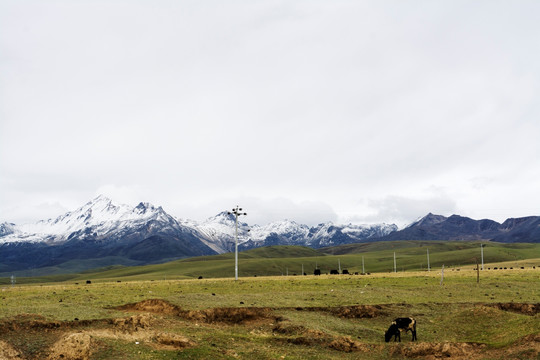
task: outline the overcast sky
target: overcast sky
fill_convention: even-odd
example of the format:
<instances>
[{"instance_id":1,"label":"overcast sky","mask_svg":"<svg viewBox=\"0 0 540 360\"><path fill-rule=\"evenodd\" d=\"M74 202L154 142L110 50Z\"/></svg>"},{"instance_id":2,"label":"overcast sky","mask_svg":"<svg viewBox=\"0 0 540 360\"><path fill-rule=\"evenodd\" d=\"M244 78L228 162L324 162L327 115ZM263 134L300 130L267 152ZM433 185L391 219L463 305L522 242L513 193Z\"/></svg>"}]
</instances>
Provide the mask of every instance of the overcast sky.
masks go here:
<instances>
[{"instance_id":1,"label":"overcast sky","mask_svg":"<svg viewBox=\"0 0 540 360\"><path fill-rule=\"evenodd\" d=\"M540 2L512 0L340 1L238 1L1 0L0 4L0 220L21 223L51 218L80 206L102 193L116 202L134 205L141 201L152 202L176 217L202 220L240 204L248 213L247 222L260 225L285 218L312 225L321 222L406 224L430 212L443 215L459 214L477 219L488 218L501 222L507 218L540 214Z\"/></svg>"}]
</instances>

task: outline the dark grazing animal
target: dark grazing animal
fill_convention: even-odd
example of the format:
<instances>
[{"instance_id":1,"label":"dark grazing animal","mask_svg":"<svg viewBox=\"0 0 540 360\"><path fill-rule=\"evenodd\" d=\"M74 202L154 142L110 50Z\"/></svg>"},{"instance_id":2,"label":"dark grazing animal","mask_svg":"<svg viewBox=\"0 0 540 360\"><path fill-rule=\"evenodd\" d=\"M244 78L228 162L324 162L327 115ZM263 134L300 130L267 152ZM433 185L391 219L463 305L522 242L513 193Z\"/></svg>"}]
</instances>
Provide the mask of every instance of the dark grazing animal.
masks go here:
<instances>
[{"instance_id":1,"label":"dark grazing animal","mask_svg":"<svg viewBox=\"0 0 540 360\"><path fill-rule=\"evenodd\" d=\"M385 333L385 342L389 342L393 336L395 341L401 342L401 337L400 335L401 331L409 332L409 329L412 333L412 341L417 340L416 331L416 320L410 317L405 318L396 318Z\"/></svg>"}]
</instances>

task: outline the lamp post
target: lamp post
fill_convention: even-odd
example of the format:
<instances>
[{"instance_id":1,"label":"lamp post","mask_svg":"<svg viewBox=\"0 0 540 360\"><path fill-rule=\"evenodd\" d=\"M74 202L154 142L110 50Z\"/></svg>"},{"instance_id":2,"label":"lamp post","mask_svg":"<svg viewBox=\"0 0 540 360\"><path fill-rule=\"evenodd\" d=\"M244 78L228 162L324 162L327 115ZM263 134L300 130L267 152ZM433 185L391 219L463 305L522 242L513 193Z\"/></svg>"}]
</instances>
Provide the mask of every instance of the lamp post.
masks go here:
<instances>
[{"instance_id":1,"label":"lamp post","mask_svg":"<svg viewBox=\"0 0 540 360\"><path fill-rule=\"evenodd\" d=\"M232 212L228 212L229 215L234 214L235 216L235 281L238 280L238 217L241 215L247 215L247 213L242 213L242 208L239 208L237 204L236 208L232 208Z\"/></svg>"}]
</instances>

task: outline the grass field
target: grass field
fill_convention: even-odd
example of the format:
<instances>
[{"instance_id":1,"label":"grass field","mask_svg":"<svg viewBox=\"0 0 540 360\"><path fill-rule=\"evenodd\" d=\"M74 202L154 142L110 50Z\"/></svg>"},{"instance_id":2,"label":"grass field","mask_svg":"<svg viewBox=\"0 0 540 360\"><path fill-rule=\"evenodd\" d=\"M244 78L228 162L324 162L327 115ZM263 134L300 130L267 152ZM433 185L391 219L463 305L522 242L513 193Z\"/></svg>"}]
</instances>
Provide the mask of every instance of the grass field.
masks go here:
<instances>
[{"instance_id":1,"label":"grass field","mask_svg":"<svg viewBox=\"0 0 540 360\"><path fill-rule=\"evenodd\" d=\"M418 241L398 241L394 242L380 242L361 244L353 244L318 250L296 246L278 246L259 248L239 253L239 273L240 277L302 275L302 268L306 274L312 274L316 267L324 274L333 270L346 269L351 273L362 272L362 262L366 273L394 272L394 252L396 256L396 267L398 272L427 270L427 251L429 250L430 265L432 269L440 269L444 264L447 269L469 268L481 261L480 242ZM212 256L198 257L174 261L162 264L142 266L115 266L86 271L82 273L64 274L28 278L17 276L17 283L40 283L60 281L83 281L87 279L116 280L151 280L207 278L221 278L234 277L234 253ZM484 261L498 267L502 265L508 267L533 266L540 267L540 261L534 260L540 258L540 244L516 244L484 243ZM0 277L0 285L10 283L9 276ZM38 269L35 275L39 275Z\"/></svg>"},{"instance_id":2,"label":"grass field","mask_svg":"<svg viewBox=\"0 0 540 360\"><path fill-rule=\"evenodd\" d=\"M44 359L50 355L70 359L176 359L180 358L235 359L366 359L447 357L469 359L537 359L540 349L540 280L540 269L481 270L479 284L474 270L446 271L442 286L440 271L381 273L369 275L248 277L239 280L225 279L130 281L94 281L90 284L69 282L52 284L4 286L1 293L0 334L5 358ZM410 335L403 335L401 344L384 344L383 333L394 318L401 316L413 316L418 322L418 343L410 343Z\"/></svg>"},{"instance_id":3,"label":"grass field","mask_svg":"<svg viewBox=\"0 0 540 360\"><path fill-rule=\"evenodd\" d=\"M0 286L0 359L390 359L540 359L540 246L528 244L489 244L484 250L484 271L474 270L479 259L479 243L400 242L347 245L343 247L317 250L298 247L274 247L257 249L240 254L240 280L234 281L234 254L189 259L141 267L119 267L39 278L18 278L14 287L5 278ZM394 318L412 315L418 323L418 342L411 342L410 334L402 334L402 343L385 343L383 334ZM339 266L352 272L362 272L362 257L367 275L324 275ZM300 276L302 265L310 275L316 265L324 273L320 276ZM426 245L430 250L431 272L426 270ZM392 271L395 251L398 272Z\"/></svg>"}]
</instances>

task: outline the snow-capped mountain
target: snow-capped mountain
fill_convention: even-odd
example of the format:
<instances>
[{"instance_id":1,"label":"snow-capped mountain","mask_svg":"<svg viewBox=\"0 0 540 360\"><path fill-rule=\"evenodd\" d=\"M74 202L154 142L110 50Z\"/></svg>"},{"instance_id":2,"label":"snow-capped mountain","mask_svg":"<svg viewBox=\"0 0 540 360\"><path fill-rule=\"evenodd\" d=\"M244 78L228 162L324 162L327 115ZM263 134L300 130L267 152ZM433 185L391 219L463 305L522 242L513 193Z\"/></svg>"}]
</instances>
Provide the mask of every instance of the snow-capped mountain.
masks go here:
<instances>
[{"instance_id":1,"label":"snow-capped mountain","mask_svg":"<svg viewBox=\"0 0 540 360\"><path fill-rule=\"evenodd\" d=\"M225 211L211 217L200 223L190 220L179 220L184 226L192 228L200 239L208 246L218 253L226 253L234 250L235 244L235 233L236 231L235 216ZM239 217L238 224L238 239L239 243L247 241L251 230L247 223L243 223Z\"/></svg>"},{"instance_id":2,"label":"snow-capped mountain","mask_svg":"<svg viewBox=\"0 0 540 360\"><path fill-rule=\"evenodd\" d=\"M19 226L6 223L0 225L0 242L1 250L0 269L18 269L53 266L72 260L87 261L93 259L110 258L110 261L99 261L100 265L111 265L120 262L129 264L158 262L178 258L216 254L216 252L210 248L198 237L193 229L182 225L160 207L156 207L148 203L141 203L133 208L126 205L116 205L108 198L100 196L76 210L52 219Z\"/></svg>"},{"instance_id":3,"label":"snow-capped mountain","mask_svg":"<svg viewBox=\"0 0 540 360\"><path fill-rule=\"evenodd\" d=\"M321 224L311 228L304 224L300 224L290 220L277 221L262 226L258 225L250 226L239 219L238 226L238 235L239 249L244 250L262 246L281 245L297 245L317 248L361 241L374 237L387 235L397 229L396 225L379 224L375 225L337 225L330 222ZM198 231L202 240L210 247L220 253L234 251L235 239L235 220L234 215L223 212L201 223L191 222L183 222L184 225L192 227Z\"/></svg>"},{"instance_id":4,"label":"snow-capped mountain","mask_svg":"<svg viewBox=\"0 0 540 360\"><path fill-rule=\"evenodd\" d=\"M234 251L237 231L239 250L245 250L257 247L275 245L300 245L315 248L328 247L357 242L392 240L472 240L483 239L504 242L540 242L540 217L536 216L508 220L501 224L491 220L476 220L456 215L445 217L431 213L398 232L395 224L355 225L341 225L330 222L311 227L288 220L273 222L262 226L256 225L250 226L245 221L246 217L239 217L237 230L234 214L222 212L201 222L178 219L168 214L161 208L148 203L140 203L135 207L114 204L111 200L103 196L99 196L81 207L56 218L23 225L0 223L0 272L50 267L55 268L68 263L78 271L93 267L121 264L132 265L161 262L173 259L222 253Z\"/></svg>"},{"instance_id":5,"label":"snow-capped mountain","mask_svg":"<svg viewBox=\"0 0 540 360\"><path fill-rule=\"evenodd\" d=\"M34 242L61 243L66 241L74 236L74 234L80 233L82 239L98 239L112 234L118 229L152 221L157 221L174 225L175 219L165 213L161 207L157 208L148 203L141 203L134 208L124 205L114 205L110 199L103 196L99 196L73 212L69 212L56 218L18 226L11 224L2 223L2 230L4 225L11 232L0 238L0 243L4 243L20 241Z\"/></svg>"},{"instance_id":6,"label":"snow-capped mountain","mask_svg":"<svg viewBox=\"0 0 540 360\"><path fill-rule=\"evenodd\" d=\"M134 207L116 204L105 196L99 196L79 208L55 218L22 225L7 223L0 224L0 271L57 266L75 259L84 266L90 267L98 258L100 266L119 264L141 264L164 261L178 258L229 252L234 251L236 230L240 250L273 245L301 245L316 248L366 240L372 237L384 235L396 230L395 225L339 225L327 223L312 227L289 220L278 221L261 226L247 224L244 217L239 218L237 231L234 214L222 212L201 222L174 218L161 208L148 203L141 203Z\"/></svg>"},{"instance_id":7,"label":"snow-capped mountain","mask_svg":"<svg viewBox=\"0 0 540 360\"><path fill-rule=\"evenodd\" d=\"M310 240L309 242L310 246L315 248L322 247L335 246L349 243L360 242L387 235L398 230L396 224L385 224L359 225L350 224L346 225L337 225L330 222L330 223L319 224L318 226L311 229L309 236Z\"/></svg>"}]
</instances>

